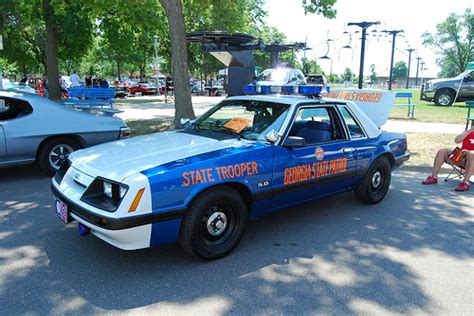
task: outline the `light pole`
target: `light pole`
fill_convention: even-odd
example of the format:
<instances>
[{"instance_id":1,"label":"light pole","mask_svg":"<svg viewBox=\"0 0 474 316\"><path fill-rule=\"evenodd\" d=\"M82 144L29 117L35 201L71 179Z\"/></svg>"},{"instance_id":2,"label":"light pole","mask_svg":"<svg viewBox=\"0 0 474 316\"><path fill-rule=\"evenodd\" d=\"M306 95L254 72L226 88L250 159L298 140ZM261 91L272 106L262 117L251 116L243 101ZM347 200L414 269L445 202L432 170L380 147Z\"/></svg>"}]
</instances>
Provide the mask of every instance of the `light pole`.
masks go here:
<instances>
[{"instance_id":1,"label":"light pole","mask_svg":"<svg viewBox=\"0 0 474 316\"><path fill-rule=\"evenodd\" d=\"M363 81L364 60L365 56L365 51L366 31L368 27L375 25L380 24L379 20L374 22L352 22L348 23L348 26L357 26L361 28L362 28L361 48L360 67L359 74L358 89L362 89Z\"/></svg>"},{"instance_id":2,"label":"light pole","mask_svg":"<svg viewBox=\"0 0 474 316\"><path fill-rule=\"evenodd\" d=\"M420 63L421 57L417 57L416 60L417 58L417 68L416 73L415 86L419 85L418 84L419 67Z\"/></svg>"},{"instance_id":3,"label":"light pole","mask_svg":"<svg viewBox=\"0 0 474 316\"><path fill-rule=\"evenodd\" d=\"M414 53L415 49L411 48L407 49L407 50L409 53L408 67L407 71L406 88L407 90L409 87L409 80L410 74L411 60L411 56L413 51Z\"/></svg>"},{"instance_id":4,"label":"light pole","mask_svg":"<svg viewBox=\"0 0 474 316\"><path fill-rule=\"evenodd\" d=\"M395 51L395 47L396 37L399 33L404 32L403 30L384 30L383 32L387 33L392 35L392 46L391 59L389 77L388 90L392 90L392 83L394 56Z\"/></svg>"},{"instance_id":5,"label":"light pole","mask_svg":"<svg viewBox=\"0 0 474 316\"><path fill-rule=\"evenodd\" d=\"M158 47L158 36L156 35L154 35L154 66L155 70L156 82L157 96L159 93L159 80L158 76L159 70L158 59L158 55L157 51Z\"/></svg>"}]
</instances>

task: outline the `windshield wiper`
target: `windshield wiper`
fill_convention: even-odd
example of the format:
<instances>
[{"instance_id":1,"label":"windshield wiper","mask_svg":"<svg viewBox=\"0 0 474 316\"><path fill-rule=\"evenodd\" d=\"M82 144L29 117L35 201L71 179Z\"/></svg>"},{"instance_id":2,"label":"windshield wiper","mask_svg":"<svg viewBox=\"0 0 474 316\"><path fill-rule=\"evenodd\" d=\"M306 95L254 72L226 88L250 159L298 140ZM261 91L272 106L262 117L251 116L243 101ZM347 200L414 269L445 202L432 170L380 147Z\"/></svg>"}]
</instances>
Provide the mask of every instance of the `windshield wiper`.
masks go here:
<instances>
[{"instance_id":1,"label":"windshield wiper","mask_svg":"<svg viewBox=\"0 0 474 316\"><path fill-rule=\"evenodd\" d=\"M221 132L223 132L234 135L235 136L240 140L242 136L237 132L233 129L223 126L220 129Z\"/></svg>"}]
</instances>

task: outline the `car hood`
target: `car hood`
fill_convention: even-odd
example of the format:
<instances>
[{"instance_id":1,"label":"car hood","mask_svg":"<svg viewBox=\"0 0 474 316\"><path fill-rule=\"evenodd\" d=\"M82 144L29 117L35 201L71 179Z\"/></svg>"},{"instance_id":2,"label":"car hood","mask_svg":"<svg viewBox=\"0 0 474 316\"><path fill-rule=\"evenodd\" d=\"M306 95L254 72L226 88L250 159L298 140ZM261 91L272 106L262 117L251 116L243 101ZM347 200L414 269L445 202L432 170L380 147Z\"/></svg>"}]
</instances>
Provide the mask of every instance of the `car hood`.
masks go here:
<instances>
[{"instance_id":1,"label":"car hood","mask_svg":"<svg viewBox=\"0 0 474 316\"><path fill-rule=\"evenodd\" d=\"M429 80L428 82L432 83L434 85L441 84L456 83L460 83L461 79L451 78L444 78L442 79L437 79Z\"/></svg>"},{"instance_id":2,"label":"car hood","mask_svg":"<svg viewBox=\"0 0 474 316\"><path fill-rule=\"evenodd\" d=\"M73 167L86 174L93 177L101 176L116 181L121 182L129 176L147 169L177 160L209 152L228 148L245 146L252 142L245 140L239 140L235 138L224 140L219 140L178 131L171 132L157 133L120 140L84 149L74 152L69 157Z\"/></svg>"}]
</instances>

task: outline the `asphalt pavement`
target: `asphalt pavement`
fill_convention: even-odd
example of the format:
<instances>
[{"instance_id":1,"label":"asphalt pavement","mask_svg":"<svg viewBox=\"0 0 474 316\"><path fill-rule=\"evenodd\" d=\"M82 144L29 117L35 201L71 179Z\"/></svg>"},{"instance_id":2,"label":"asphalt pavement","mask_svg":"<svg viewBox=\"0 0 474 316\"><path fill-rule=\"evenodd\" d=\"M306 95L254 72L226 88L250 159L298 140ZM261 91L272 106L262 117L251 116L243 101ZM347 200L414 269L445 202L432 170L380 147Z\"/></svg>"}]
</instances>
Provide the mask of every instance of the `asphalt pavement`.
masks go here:
<instances>
[{"instance_id":1,"label":"asphalt pavement","mask_svg":"<svg viewBox=\"0 0 474 316\"><path fill-rule=\"evenodd\" d=\"M41 175L36 166L0 169L0 315L37 314L203 314L210 315L243 314L414 314L473 315L474 308L474 191L459 193L453 191L457 181L422 187L418 182L426 175L416 171L395 171L389 194L379 205L369 206L360 204L348 193L271 215L250 223L239 247L229 257L213 262L199 262L188 256L176 245L152 249L126 252L112 247L93 236L80 237L75 224L63 225L54 214L49 179Z\"/></svg>"}]
</instances>

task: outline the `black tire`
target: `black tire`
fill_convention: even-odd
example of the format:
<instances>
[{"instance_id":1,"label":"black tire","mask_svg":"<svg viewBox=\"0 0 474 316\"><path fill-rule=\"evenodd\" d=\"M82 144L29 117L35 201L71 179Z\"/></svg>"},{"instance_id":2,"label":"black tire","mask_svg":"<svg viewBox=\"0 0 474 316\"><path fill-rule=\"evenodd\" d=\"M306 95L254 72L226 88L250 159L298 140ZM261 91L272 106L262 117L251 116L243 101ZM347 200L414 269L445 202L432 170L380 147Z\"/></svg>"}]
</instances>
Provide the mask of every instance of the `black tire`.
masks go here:
<instances>
[{"instance_id":1,"label":"black tire","mask_svg":"<svg viewBox=\"0 0 474 316\"><path fill-rule=\"evenodd\" d=\"M71 138L65 137L59 137L48 141L41 146L38 156L38 162L40 167L44 172L50 176L53 176L59 168L59 167L67 158L71 152L81 148L81 147L76 140ZM59 154L56 161L55 158L50 159L50 157L53 157L53 150L55 154ZM61 156L61 147L63 153Z\"/></svg>"},{"instance_id":2,"label":"black tire","mask_svg":"<svg viewBox=\"0 0 474 316\"><path fill-rule=\"evenodd\" d=\"M359 185L359 186L354 189L354 193L357 199L363 203L368 204L374 204L378 203L383 200L388 191L390 185L391 179L391 167L390 163L386 157L380 157L373 162L363 180Z\"/></svg>"},{"instance_id":3,"label":"black tire","mask_svg":"<svg viewBox=\"0 0 474 316\"><path fill-rule=\"evenodd\" d=\"M453 91L446 89L441 89L435 93L434 100L435 104L439 106L451 106L454 102L455 94Z\"/></svg>"},{"instance_id":4,"label":"black tire","mask_svg":"<svg viewBox=\"0 0 474 316\"><path fill-rule=\"evenodd\" d=\"M183 220L179 241L181 246L187 253L196 258L206 260L215 260L223 257L227 255L238 245L244 230L247 221L248 213L247 207L240 194L231 188L224 186L209 190L197 197L188 210L187 214Z\"/></svg>"}]
</instances>

